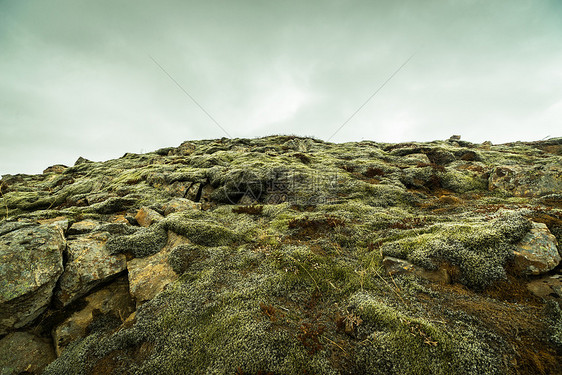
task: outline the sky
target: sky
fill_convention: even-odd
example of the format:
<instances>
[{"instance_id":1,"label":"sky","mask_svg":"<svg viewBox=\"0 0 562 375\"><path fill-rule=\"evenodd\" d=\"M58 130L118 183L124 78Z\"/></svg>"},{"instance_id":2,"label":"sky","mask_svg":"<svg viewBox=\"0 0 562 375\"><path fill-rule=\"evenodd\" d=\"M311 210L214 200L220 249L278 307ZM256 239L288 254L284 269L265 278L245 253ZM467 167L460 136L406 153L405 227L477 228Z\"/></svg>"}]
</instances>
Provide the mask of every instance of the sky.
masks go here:
<instances>
[{"instance_id":1,"label":"sky","mask_svg":"<svg viewBox=\"0 0 562 375\"><path fill-rule=\"evenodd\" d=\"M477 143L489 140L494 143L538 140L562 135L562 0L317 0L253 1L238 0L175 1L113 0L0 0L0 175L22 173L35 174L54 164L72 165L80 156L95 162L119 157L128 152L140 153L181 144L184 140L253 137L281 134L309 136L332 142L371 140L381 142L433 141L459 134L465 140Z\"/></svg>"}]
</instances>

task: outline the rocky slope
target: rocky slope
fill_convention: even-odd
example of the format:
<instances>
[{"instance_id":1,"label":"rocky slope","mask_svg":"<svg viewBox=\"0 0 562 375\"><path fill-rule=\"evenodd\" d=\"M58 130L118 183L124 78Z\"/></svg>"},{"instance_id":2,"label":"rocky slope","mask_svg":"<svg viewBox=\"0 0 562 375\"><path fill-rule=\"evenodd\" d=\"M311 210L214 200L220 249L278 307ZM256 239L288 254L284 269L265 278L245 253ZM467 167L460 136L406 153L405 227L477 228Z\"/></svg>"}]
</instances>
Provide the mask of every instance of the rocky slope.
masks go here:
<instances>
[{"instance_id":1,"label":"rocky slope","mask_svg":"<svg viewBox=\"0 0 562 375\"><path fill-rule=\"evenodd\" d=\"M58 165L47 168L42 175L4 175L0 182L0 373L93 374L557 374L562 367L562 273L560 263L562 232L562 139L500 145L468 143L456 138L428 143L387 144L371 142L332 144L309 138L275 136L257 139L226 139L191 142L145 154L127 154L116 160L93 162L80 158L73 167Z\"/></svg>"}]
</instances>

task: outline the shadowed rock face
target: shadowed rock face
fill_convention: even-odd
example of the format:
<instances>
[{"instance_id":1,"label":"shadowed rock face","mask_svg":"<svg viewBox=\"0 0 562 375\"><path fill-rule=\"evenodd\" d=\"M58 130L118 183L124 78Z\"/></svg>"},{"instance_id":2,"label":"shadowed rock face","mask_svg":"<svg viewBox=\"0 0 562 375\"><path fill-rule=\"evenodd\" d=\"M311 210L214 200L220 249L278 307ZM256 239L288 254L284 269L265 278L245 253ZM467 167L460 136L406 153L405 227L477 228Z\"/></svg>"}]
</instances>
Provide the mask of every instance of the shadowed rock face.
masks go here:
<instances>
[{"instance_id":1,"label":"shadowed rock face","mask_svg":"<svg viewBox=\"0 0 562 375\"><path fill-rule=\"evenodd\" d=\"M561 362L562 336L560 242L562 238L562 139L501 145L464 143L457 135L446 141L399 144L368 142L333 144L309 138L274 136L265 138L194 141L144 154L126 154L118 159L94 163L81 157L73 167L54 165L39 175L6 175L0 181L0 345L3 354L24 346L13 336L42 341L42 352L60 355L44 369L44 374L175 373L253 374L521 374L556 373ZM38 374L40 366L28 368L23 358L0 361L0 365Z\"/></svg>"}]
</instances>

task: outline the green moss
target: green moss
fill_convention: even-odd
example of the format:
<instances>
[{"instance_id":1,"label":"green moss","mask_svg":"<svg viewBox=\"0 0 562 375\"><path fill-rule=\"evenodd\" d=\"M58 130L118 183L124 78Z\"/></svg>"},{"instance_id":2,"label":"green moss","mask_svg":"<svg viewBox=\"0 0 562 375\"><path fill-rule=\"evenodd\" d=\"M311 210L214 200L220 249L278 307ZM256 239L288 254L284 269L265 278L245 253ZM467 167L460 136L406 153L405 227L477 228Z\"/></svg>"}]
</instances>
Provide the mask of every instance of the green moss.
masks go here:
<instances>
[{"instance_id":1,"label":"green moss","mask_svg":"<svg viewBox=\"0 0 562 375\"><path fill-rule=\"evenodd\" d=\"M135 257L145 257L157 253L166 245L168 236L166 230L162 224L158 223L148 228L139 229L135 234L117 236L113 236L109 238L105 245L107 250L112 254L128 253L133 255Z\"/></svg>"},{"instance_id":2,"label":"green moss","mask_svg":"<svg viewBox=\"0 0 562 375\"><path fill-rule=\"evenodd\" d=\"M530 222L519 214L513 213L506 213L489 222L468 222L464 224L439 224L430 228L431 232L420 234L397 241L384 244L382 248L382 254L407 259L413 263L429 269L435 269L441 261L448 261L459 267L462 273L461 282L472 287L481 288L496 280L505 278L504 264L512 257L512 245L524 237L530 228Z\"/></svg>"},{"instance_id":3,"label":"green moss","mask_svg":"<svg viewBox=\"0 0 562 375\"><path fill-rule=\"evenodd\" d=\"M102 335L98 333L94 333L82 339L78 339L67 346L61 356L56 360L50 364L43 370L42 374L47 375L53 375L72 374L81 375L90 373L93 364L89 359L88 350L97 343L101 339Z\"/></svg>"},{"instance_id":4,"label":"green moss","mask_svg":"<svg viewBox=\"0 0 562 375\"><path fill-rule=\"evenodd\" d=\"M552 301L548 301L545 307L545 311L547 318L547 330L549 337L550 341L560 350L562 350L562 310L558 302Z\"/></svg>"},{"instance_id":5,"label":"green moss","mask_svg":"<svg viewBox=\"0 0 562 375\"><path fill-rule=\"evenodd\" d=\"M196 244L206 246L219 246L231 244L240 239L240 237L233 231L212 221L194 220L181 214L171 216L164 221L164 224L167 229L186 237Z\"/></svg>"},{"instance_id":6,"label":"green moss","mask_svg":"<svg viewBox=\"0 0 562 375\"><path fill-rule=\"evenodd\" d=\"M501 357L485 344L477 341L470 341L471 332L457 333L453 330L441 328L422 319L411 318L398 310L386 304L379 299L368 294L360 292L350 298L351 309L362 318L362 322L359 326L360 334L367 337L358 346L356 350L356 362L355 373L382 374L497 374L501 373L500 369Z\"/></svg>"}]
</instances>

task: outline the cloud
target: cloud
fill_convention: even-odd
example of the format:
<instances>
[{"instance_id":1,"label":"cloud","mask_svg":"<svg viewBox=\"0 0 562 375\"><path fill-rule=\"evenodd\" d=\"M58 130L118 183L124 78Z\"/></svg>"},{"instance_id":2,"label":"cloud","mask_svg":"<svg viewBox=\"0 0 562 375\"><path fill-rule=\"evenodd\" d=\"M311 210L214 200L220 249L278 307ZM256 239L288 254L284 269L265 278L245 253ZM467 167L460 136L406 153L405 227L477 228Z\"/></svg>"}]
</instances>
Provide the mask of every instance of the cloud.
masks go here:
<instances>
[{"instance_id":1,"label":"cloud","mask_svg":"<svg viewBox=\"0 0 562 375\"><path fill-rule=\"evenodd\" d=\"M137 152L180 144L185 139L219 138L225 135L149 58L149 54L232 135L253 137L277 133L293 133L326 139L414 52L416 56L332 140L339 142L365 139L395 141L443 139L458 133L468 140L501 142L559 136L559 99L562 95L562 14L560 2L549 0L380 1L352 0L262 2L217 0L204 2L162 1L117 2L113 1L79 2L64 0L13 2L0 0L0 71L0 174L23 172L38 173L48 165L58 163L72 164L80 155L95 160L117 157L128 151Z\"/></svg>"}]
</instances>

